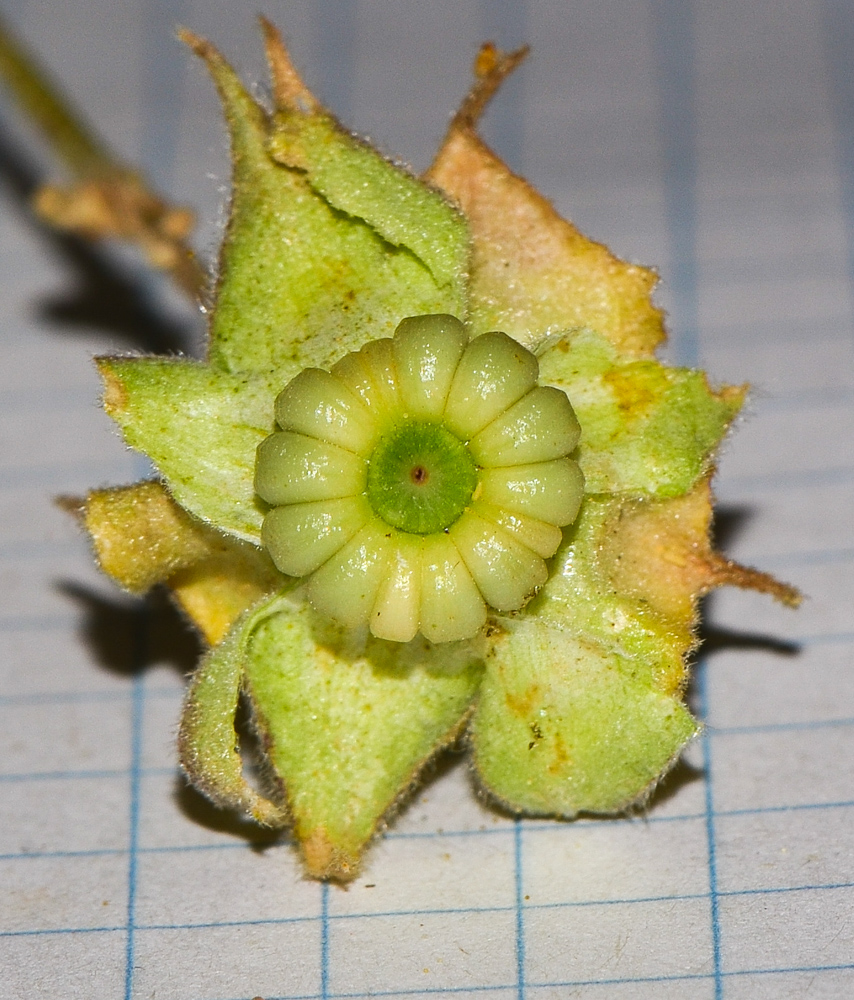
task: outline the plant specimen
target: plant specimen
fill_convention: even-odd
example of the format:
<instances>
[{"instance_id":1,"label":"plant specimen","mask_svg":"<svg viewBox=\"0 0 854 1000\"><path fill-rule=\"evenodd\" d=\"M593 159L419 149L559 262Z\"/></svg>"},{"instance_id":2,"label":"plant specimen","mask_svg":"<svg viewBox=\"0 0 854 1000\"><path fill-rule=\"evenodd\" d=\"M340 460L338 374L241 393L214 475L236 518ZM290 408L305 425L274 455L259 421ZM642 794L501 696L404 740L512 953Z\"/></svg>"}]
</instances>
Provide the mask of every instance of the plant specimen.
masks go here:
<instances>
[{"instance_id":1,"label":"plant specimen","mask_svg":"<svg viewBox=\"0 0 854 1000\"><path fill-rule=\"evenodd\" d=\"M344 130L304 86L273 26L263 23L272 81L272 107L260 106L214 47L186 31L181 36L206 63L221 97L230 134L233 169L230 215L212 295L206 358L100 357L105 407L130 446L148 454L159 474L151 481L90 493L81 507L101 568L132 594L164 583L209 644L189 686L179 737L181 762L191 782L215 803L251 814L260 824L291 827L311 876L348 880L357 873L364 849L440 749L463 741L479 789L514 813L551 816L621 812L644 800L699 728L683 700L701 596L722 583L757 588L795 605L794 590L714 552L709 536L714 453L744 399L744 387L712 388L702 372L665 366L654 357L665 331L653 301L654 272L623 262L581 234L483 144L476 125L493 92L524 55L483 46L475 65L475 81L425 178L417 178ZM84 142L74 186L43 190L37 207L53 223L82 233L130 237L194 295L205 281L186 244L191 217L154 196L135 173L116 166ZM266 765L260 784L247 780L233 720L244 696Z\"/></svg>"}]
</instances>

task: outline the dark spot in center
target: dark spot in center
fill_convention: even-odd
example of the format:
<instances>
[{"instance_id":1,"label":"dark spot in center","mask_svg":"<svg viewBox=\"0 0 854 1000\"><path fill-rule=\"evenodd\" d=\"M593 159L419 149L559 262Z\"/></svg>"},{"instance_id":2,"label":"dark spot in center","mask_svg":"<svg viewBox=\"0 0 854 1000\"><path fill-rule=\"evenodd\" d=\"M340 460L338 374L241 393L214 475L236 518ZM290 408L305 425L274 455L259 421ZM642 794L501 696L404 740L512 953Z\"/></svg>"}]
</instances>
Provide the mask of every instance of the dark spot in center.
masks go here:
<instances>
[{"instance_id":1,"label":"dark spot in center","mask_svg":"<svg viewBox=\"0 0 854 1000\"><path fill-rule=\"evenodd\" d=\"M411 469L410 475L412 482L417 485L425 485L429 478L429 472L423 465L417 465Z\"/></svg>"}]
</instances>

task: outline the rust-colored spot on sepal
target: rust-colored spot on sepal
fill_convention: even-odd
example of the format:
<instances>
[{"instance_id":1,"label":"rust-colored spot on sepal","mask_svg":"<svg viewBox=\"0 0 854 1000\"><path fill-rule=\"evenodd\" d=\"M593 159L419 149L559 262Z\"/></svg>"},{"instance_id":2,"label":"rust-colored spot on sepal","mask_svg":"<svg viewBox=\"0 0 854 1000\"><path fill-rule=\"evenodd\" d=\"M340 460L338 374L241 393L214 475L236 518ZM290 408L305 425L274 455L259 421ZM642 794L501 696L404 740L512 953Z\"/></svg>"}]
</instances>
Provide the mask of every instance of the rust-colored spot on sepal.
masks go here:
<instances>
[{"instance_id":1,"label":"rust-colored spot on sepal","mask_svg":"<svg viewBox=\"0 0 854 1000\"><path fill-rule=\"evenodd\" d=\"M512 712L522 718L528 717L533 711L534 707L541 699L542 693L539 685L533 684L526 689L523 693L515 693L508 690L505 695L505 699L508 707Z\"/></svg>"},{"instance_id":2,"label":"rust-colored spot on sepal","mask_svg":"<svg viewBox=\"0 0 854 1000\"><path fill-rule=\"evenodd\" d=\"M558 775L566 772L568 768L572 766L572 758L560 731L556 731L553 742L552 759L548 766L548 770L553 774Z\"/></svg>"},{"instance_id":3,"label":"rust-colored spot on sepal","mask_svg":"<svg viewBox=\"0 0 854 1000\"><path fill-rule=\"evenodd\" d=\"M108 357L99 357L95 359L95 363L104 382L103 406L108 415L112 416L126 408L128 400L126 389L119 378L115 374L111 366L115 359Z\"/></svg>"}]
</instances>

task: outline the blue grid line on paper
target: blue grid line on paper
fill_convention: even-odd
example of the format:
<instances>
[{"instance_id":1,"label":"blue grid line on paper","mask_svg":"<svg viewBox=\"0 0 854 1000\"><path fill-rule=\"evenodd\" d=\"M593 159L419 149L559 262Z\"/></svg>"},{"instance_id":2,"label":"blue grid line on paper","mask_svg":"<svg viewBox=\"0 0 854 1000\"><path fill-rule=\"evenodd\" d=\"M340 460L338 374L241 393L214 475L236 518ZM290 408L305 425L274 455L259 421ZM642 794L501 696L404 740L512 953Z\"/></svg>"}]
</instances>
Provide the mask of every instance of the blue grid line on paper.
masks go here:
<instances>
[{"instance_id":1,"label":"blue grid line on paper","mask_svg":"<svg viewBox=\"0 0 854 1000\"><path fill-rule=\"evenodd\" d=\"M827 890L849 889L854 887L854 882L848 880L847 882L825 883L820 883L791 886L779 886L732 890L723 890L718 893L721 897L731 897L753 895L769 895Z\"/></svg>"},{"instance_id":2,"label":"blue grid line on paper","mask_svg":"<svg viewBox=\"0 0 854 1000\"><path fill-rule=\"evenodd\" d=\"M321 904L320 923L320 994L321 1000L325 1000L329 995L329 976L330 970L329 961L330 953L329 948L330 944L329 909L329 884L324 882L320 888L320 900Z\"/></svg>"},{"instance_id":3,"label":"blue grid line on paper","mask_svg":"<svg viewBox=\"0 0 854 1000\"><path fill-rule=\"evenodd\" d=\"M449 916L482 913L519 913L517 904L463 907L394 909L357 911L352 913L329 914L328 903L325 913L322 904L320 915L231 920L170 922L172 923L134 923L134 932L250 926L273 926L298 923L319 923L328 929L331 923L419 916ZM710 899L711 892L673 893L656 896L646 896L568 900L552 903L524 902L524 909L531 912L549 910L555 911L584 908L647 905L653 903L692 901ZM787 886L760 886L742 889L716 890L716 895L721 898L829 891L854 888L854 881L844 881L807 883ZM126 924L90 928L61 927L0 931L0 937L54 933L61 934L81 930L127 931ZM69 852L66 856L85 856L126 853L118 851ZM740 815L740 812L719 812L716 816Z\"/></svg>"},{"instance_id":4,"label":"blue grid line on paper","mask_svg":"<svg viewBox=\"0 0 854 1000\"><path fill-rule=\"evenodd\" d=\"M810 803L801 803L781 805L719 810L717 816L726 817L748 815L758 815L766 813L793 812L802 811L847 809L854 807L854 800L843 800L839 801Z\"/></svg>"},{"instance_id":5,"label":"blue grid line on paper","mask_svg":"<svg viewBox=\"0 0 854 1000\"><path fill-rule=\"evenodd\" d=\"M709 737L726 738L727 736L805 731L850 727L854 720L843 719L727 727L706 727ZM0 775L0 782L19 783L60 780L126 780L134 774L131 768L106 771L31 772ZM641 823L645 826L695 821L706 814L691 812L659 815L654 811L631 813L615 819L579 819L579 829L590 830L619 823ZM388 830L384 836L389 840L433 840L438 839L507 836L507 827L498 826L485 829L465 829L443 828L441 832ZM842 800L826 802L786 804L716 811L718 816L726 816L806 809L838 809L854 807L854 800ZM244 841L209 844L139 847L137 852L146 854L204 851L243 850L249 846ZM2 859L72 856L80 854L105 854L122 853L121 849L110 848L99 851L51 851L45 852L29 851L1 854ZM180 773L171 768L138 768L139 776L173 776L180 778ZM549 821L529 821L525 827L531 834L554 829ZM276 843L281 846L289 842L286 836Z\"/></svg>"},{"instance_id":6,"label":"blue grid line on paper","mask_svg":"<svg viewBox=\"0 0 854 1000\"><path fill-rule=\"evenodd\" d=\"M676 322L675 360L681 364L697 368L701 355L698 298L699 275L697 261L697 196L696 71L694 63L696 51L693 3L679 0L652 5L652 32L658 78L664 169L664 186L667 223L671 246L670 263ZM700 736L705 777L705 817L712 953L712 970L716 1000L724 996L721 974L721 927L719 917L711 745L707 733ZM699 672L701 718L708 715L704 689L705 663L701 660L694 669Z\"/></svg>"},{"instance_id":7,"label":"blue grid line on paper","mask_svg":"<svg viewBox=\"0 0 854 1000\"><path fill-rule=\"evenodd\" d=\"M515 932L516 961L517 979L517 1000L525 1000L526 984L524 906L523 857L523 825L521 819L517 817L514 822L514 850Z\"/></svg>"},{"instance_id":8,"label":"blue grid line on paper","mask_svg":"<svg viewBox=\"0 0 854 1000\"><path fill-rule=\"evenodd\" d=\"M0 781L10 783L55 780L77 780L126 778L128 774L127 768L112 770L73 771L58 771L35 772L0 774Z\"/></svg>"},{"instance_id":9,"label":"blue grid line on paper","mask_svg":"<svg viewBox=\"0 0 854 1000\"><path fill-rule=\"evenodd\" d=\"M854 799L825 802L802 803L715 810L718 818L791 812L854 809ZM22 861L57 858L94 857L124 855L128 848L98 848L92 849L60 851L31 851L0 853L0 861ZM137 855L235 851L250 851L253 845L242 842L226 841L202 844L146 847L138 847ZM586 831L610 824L640 822L647 825L705 819L705 812L664 817L652 815L636 818L629 817L602 821L580 821L579 830ZM438 839L487 836L495 834L506 835L506 830L443 830L442 834L432 833L411 834L388 830L385 839ZM680 899L702 898L707 894L686 894L666 897L642 897L623 900L629 902L644 902ZM533 909L556 905L583 905L577 902L562 904L539 904L527 902L524 908ZM349 915L332 915L330 919L346 919ZM287 839L277 842L276 846L287 846ZM592 900L597 905L608 900ZM527 827L532 833L536 828Z\"/></svg>"},{"instance_id":10,"label":"blue grid line on paper","mask_svg":"<svg viewBox=\"0 0 854 1000\"><path fill-rule=\"evenodd\" d=\"M146 855L233 851L249 851L253 849L253 845L242 842L225 841L203 844L148 847L138 846L137 856ZM128 854L128 848L101 848L61 851L28 851L0 854L0 860L20 860L60 858L112 856ZM291 842L284 840L276 846L286 846Z\"/></svg>"},{"instance_id":11,"label":"blue grid line on paper","mask_svg":"<svg viewBox=\"0 0 854 1000\"><path fill-rule=\"evenodd\" d=\"M531 987L548 988L575 988L587 986L595 986L608 985L612 986L632 984L704 981L712 978L711 974L705 973L686 973L669 975L626 977L610 977L598 979L565 980L547 981L535 983Z\"/></svg>"},{"instance_id":12,"label":"blue grid line on paper","mask_svg":"<svg viewBox=\"0 0 854 1000\"><path fill-rule=\"evenodd\" d=\"M848 728L854 725L854 716L728 726L708 725L705 730L710 737L725 738L729 736L838 728ZM100 768L0 773L0 782L18 782L60 780L123 779L133 772L127 768ZM500 827L482 830L443 828L442 833L388 830L387 837L416 839L440 836L474 836L504 834L506 829ZM831 643L846 644L854 640L854 633L823 637L793 637L789 640L794 646ZM627 814L629 819L642 817L648 823L675 822L696 818L696 813L658 815L654 813ZM140 767L138 771L140 776L174 776L181 779L181 772L170 766ZM88 695L83 694L67 700L71 703L125 701L125 696L103 698L97 694L90 699ZM532 820L527 825L529 829L550 828L549 822ZM166 689L157 693L172 700L178 696L176 692ZM64 695L55 700L48 697L47 704L62 704L67 701ZM24 704L42 704L41 697L23 699ZM591 826L612 821L585 820L585 824ZM14 698L10 704L1 707L14 708L18 701Z\"/></svg>"},{"instance_id":13,"label":"blue grid line on paper","mask_svg":"<svg viewBox=\"0 0 854 1000\"><path fill-rule=\"evenodd\" d=\"M45 705L115 703L127 702L133 695L127 691L78 691L62 690L53 692L37 692L26 694L0 696L0 712L4 709L13 710L20 707ZM794 647L835 644L849 644L854 642L854 632L817 634L789 634L785 641ZM167 686L146 687L146 701L161 700L179 701L184 697L183 689ZM799 723L767 723L767 728L820 725L843 725L854 722L854 717ZM806 553L805 564L823 564L824 560L817 554ZM89 772L71 771L51 772L57 776L85 774ZM164 773L169 768L145 768L145 774ZM723 733L731 731L732 727L711 726L711 731ZM834 558L835 553L829 552L827 562L832 563L849 560ZM789 557L780 557L779 565L790 565ZM764 565L773 560L760 557ZM122 773L110 770L102 773ZM735 727L740 731L746 727ZM0 773L0 781L5 779Z\"/></svg>"},{"instance_id":14,"label":"blue grid line on paper","mask_svg":"<svg viewBox=\"0 0 854 1000\"><path fill-rule=\"evenodd\" d=\"M719 727L710 725L706 728L710 736L723 736L792 731L813 730L829 728L842 728L854 725L854 718L840 718L838 719L826 719L795 722L777 723Z\"/></svg>"},{"instance_id":15,"label":"blue grid line on paper","mask_svg":"<svg viewBox=\"0 0 854 1000\"><path fill-rule=\"evenodd\" d=\"M324 924L339 923L367 920L386 920L390 918L421 916L456 916L468 914L499 913L517 913L518 909L515 904L511 906L484 906L426 909L404 909L372 911L324 915L322 907L320 915L231 920L162 923L134 923L134 931L137 935L152 931L175 931L238 927L253 927L319 923L322 929ZM557 903L525 903L525 909L531 911L550 911L625 906L639 906L655 903L692 901L711 899L711 893L677 893L658 896L592 899L565 901ZM775 886L715 891L718 898L726 898L820 892L854 888L854 881L828 883L813 883L790 886ZM127 924L113 926L40 928L0 931L0 937L18 937L100 931L104 932L127 931ZM328 993L328 975L320 979ZM525 980L523 987L535 985ZM518 980L513 986L518 990Z\"/></svg>"},{"instance_id":16,"label":"blue grid line on paper","mask_svg":"<svg viewBox=\"0 0 854 1000\"><path fill-rule=\"evenodd\" d=\"M728 726L708 725L706 730L711 736L722 737L738 735L851 727L854 723L854 717L837 717L834 718L798 720L775 723L761 723ZM35 780L85 780L95 778L120 778L128 775L128 768L99 768L0 773L0 782L17 782ZM791 637L786 641L796 647L812 645L849 644L854 640L854 636L845 635L828 637ZM181 772L170 766L141 767L139 773L144 776L156 776L173 775L177 778L181 778ZM443 829L441 835L453 835L462 836L500 833L504 832L501 828L488 830ZM650 822L671 822L693 817L692 814L671 814L659 817L652 814L643 813L644 819ZM410 838L431 837L435 834L417 831L401 832L390 830L388 836ZM85 704L89 700L85 697L80 697L79 702ZM535 820L528 828L534 829L538 826ZM92 703L100 703L102 699L94 698ZM64 704L64 700L48 704ZM629 812L629 818L638 814ZM0 706L10 708L14 706Z\"/></svg>"},{"instance_id":17,"label":"blue grid line on paper","mask_svg":"<svg viewBox=\"0 0 854 1000\"><path fill-rule=\"evenodd\" d=\"M25 851L9 853L0 853L0 861L15 861L38 860L60 858L99 857L120 856L127 853L127 848L94 848L92 849L45 851Z\"/></svg>"},{"instance_id":18,"label":"blue grid line on paper","mask_svg":"<svg viewBox=\"0 0 854 1000\"><path fill-rule=\"evenodd\" d=\"M670 245L668 279L673 295L673 328L671 332L674 360L681 365L696 367L700 361L700 337L697 302L698 273L696 253L697 231L697 212L696 195L697 161L695 113L694 31L692 2L683 0L665 0L651 5L652 41L660 109L660 136L663 171L662 183L667 229Z\"/></svg>"},{"instance_id":19,"label":"blue grid line on paper","mask_svg":"<svg viewBox=\"0 0 854 1000\"><path fill-rule=\"evenodd\" d=\"M763 969L759 968L739 970L724 973L725 976L757 976L774 974L811 973L854 970L854 963L850 964L835 964L795 966Z\"/></svg>"},{"instance_id":20,"label":"blue grid line on paper","mask_svg":"<svg viewBox=\"0 0 854 1000\"><path fill-rule=\"evenodd\" d=\"M126 933L126 924L112 926L74 927L4 931L0 932L0 938L11 938L40 937L44 936L101 933Z\"/></svg>"},{"instance_id":21,"label":"blue grid line on paper","mask_svg":"<svg viewBox=\"0 0 854 1000\"><path fill-rule=\"evenodd\" d=\"M749 731L754 727L734 727L718 730L710 730L708 734L711 740L720 737L724 737L728 734ZM445 993L450 993L457 992L453 989L445 989L433 991L422 989L407 991L387 991L380 995L393 996L404 996L410 993L424 993L428 992ZM739 972L736 970L729 970L722 972L723 976L737 975L740 974L747 975L751 974L760 975L772 972L776 972L778 970L768 970L761 969ZM776 809L781 809L790 808L795 809L806 808L831 808L837 805L850 806L852 803L840 803L838 804L800 805L789 807L776 807ZM848 636L838 637L834 640L826 636L820 636L806 641L819 643L830 641L850 641L852 637ZM189 850L212 849L220 849L217 847L199 845L199 847L183 848L154 848L150 850ZM455 835L480 836L493 831L463 831L448 834L447 830L445 835ZM752 812L775 811L775 807L771 809L751 810L738 810L731 813L715 813L714 816L718 817L722 815L737 814L745 812ZM635 979L631 978L621 981L630 982L657 981L666 981L669 977L656 977L653 979ZM528 826L526 823L524 842L527 851L530 839L527 835L529 830L535 830L539 827L535 825ZM848 723L844 720L837 722L831 720L826 722L818 722L814 725L844 725ZM244 844L230 845L223 845L223 849L247 849ZM390 837L399 836L431 836L428 834L395 834L393 830L389 835ZM584 901L583 903L575 904L555 904L556 906L567 905L592 905L596 901ZM143 685L142 698L147 701L151 694ZM555 983L555 989L568 985L568 982L561 981ZM666 817L657 818L653 817L652 821L670 821L672 817ZM531 983L529 986L529 991L539 988L540 984ZM341 919L356 917L360 915L340 915ZM826 968L847 969L851 967L845 965ZM305 994L306 998L315 998L317 994L312 993L310 994ZM354 996L355 994L340 993L334 995L341 996ZM136 927L137 933L141 933L145 928ZM500 986L498 987L491 987L485 989L501 989L506 987ZM122 776L127 778L127 771L123 771ZM115 928L114 931L120 931L125 928ZM89 932L88 929L79 929L83 932ZM293 995L288 995L289 1000L293 1000ZM756 727L761 731L767 727ZM722 897L727 893L719 893ZM338 920L339 915L332 918ZM614 980L614 982L619 982L622 980ZM800 970L787 970L790 971L802 971ZM137 851L138 856L141 852ZM814 724L805 724L809 726ZM503 833L507 831L500 831Z\"/></svg>"},{"instance_id":22,"label":"blue grid line on paper","mask_svg":"<svg viewBox=\"0 0 854 1000\"><path fill-rule=\"evenodd\" d=\"M123 768L112 770L74 771L41 771L22 773L0 774L0 781L14 782L19 781L66 780L82 780L94 778L127 778L133 769ZM139 774L144 776L161 775L172 775L176 773L172 767L164 767L160 768L139 768Z\"/></svg>"},{"instance_id":23,"label":"blue grid line on paper","mask_svg":"<svg viewBox=\"0 0 854 1000\"><path fill-rule=\"evenodd\" d=\"M386 990L371 990L370 997L385 997L421 995L452 995L465 992L480 992L487 993L502 990L513 989L504 984L497 985L472 985L461 987L426 987L400 990L396 991ZM286 994L268 997L264 1000L317 1000L317 994ZM364 993L338 992L328 993L329 1000L353 1000L364 997ZM232 1000L249 1000L249 997L239 997Z\"/></svg>"},{"instance_id":24,"label":"blue grid line on paper","mask_svg":"<svg viewBox=\"0 0 854 1000\"><path fill-rule=\"evenodd\" d=\"M704 981L711 978L709 974L695 973L669 975L577 980L560 980L529 983L530 990L569 988L591 986ZM487 993L510 989L506 984L493 985L470 985L458 987L426 987L396 990L371 990L370 997L401 997L423 995L454 995L459 993L478 992ZM783 969L753 969L724 972L724 977L771 975L783 973L815 973L854 970L854 965L828 965L796 966ZM284 994L269 996L265 1000L317 1000L317 994ZM329 994L329 1000L354 1000L365 996L361 993L336 992ZM250 1000L245 994L227 1000Z\"/></svg>"},{"instance_id":25,"label":"blue grid line on paper","mask_svg":"<svg viewBox=\"0 0 854 1000\"><path fill-rule=\"evenodd\" d=\"M131 749L128 860L127 872L128 876L125 967L125 1000L132 1000L135 945L135 917L137 884L140 805L140 765L142 750L145 693L143 677L137 674L133 681L131 732ZM136 625L138 638L135 660L141 663L144 652L142 648L143 636L147 623L147 612L143 608L138 612Z\"/></svg>"},{"instance_id":26,"label":"blue grid line on paper","mask_svg":"<svg viewBox=\"0 0 854 1000\"><path fill-rule=\"evenodd\" d=\"M705 809L705 821L707 836L709 895L711 919L713 972L716 1000L720 1000L723 995L723 983L721 977L721 931L717 877L717 854L712 761L712 743L707 730L700 735L705 785L704 791ZM708 660L701 659L697 666L697 684L699 696L701 719L708 715L707 682Z\"/></svg>"},{"instance_id":27,"label":"blue grid line on paper","mask_svg":"<svg viewBox=\"0 0 854 1000\"><path fill-rule=\"evenodd\" d=\"M578 980L561 980L530 983L530 990L547 989L574 988L592 986L704 981L712 978L708 973L686 974ZM474 986L371 991L371 996L384 997L402 997L416 995L450 995L463 992L491 992L508 989L503 985L491 986ZM722 973L725 978L741 976L758 976L784 973L815 973L854 970L854 965L843 964L829 965L794 966L783 969L748 969ZM285 994L274 997L268 997L267 1000L313 1000L315 994ZM340 992L329 994L330 1000L351 1000L364 994ZM236 997L229 1000L247 1000L247 997Z\"/></svg>"}]
</instances>

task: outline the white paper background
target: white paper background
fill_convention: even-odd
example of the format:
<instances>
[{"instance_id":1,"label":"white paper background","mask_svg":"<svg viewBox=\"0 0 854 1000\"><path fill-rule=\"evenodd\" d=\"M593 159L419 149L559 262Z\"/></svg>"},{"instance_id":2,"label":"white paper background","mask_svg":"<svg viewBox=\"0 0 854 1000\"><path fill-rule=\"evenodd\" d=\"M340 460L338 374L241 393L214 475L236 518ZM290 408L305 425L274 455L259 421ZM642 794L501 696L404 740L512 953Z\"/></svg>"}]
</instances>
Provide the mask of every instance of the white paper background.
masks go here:
<instances>
[{"instance_id":1,"label":"white paper background","mask_svg":"<svg viewBox=\"0 0 854 1000\"><path fill-rule=\"evenodd\" d=\"M619 0L360 0L268 2L309 82L351 126L423 169L463 92L479 40L533 44L533 57L499 98L485 128L490 142L587 232L625 256L658 266L671 319L669 358L709 368L713 378L755 385L747 415L725 447L717 483L726 551L799 585L810 597L796 614L760 596L726 591L711 601L708 650L693 695L710 726L645 819L516 824L478 805L461 766L444 766L370 854L364 875L348 892L303 881L292 850L242 828L180 787L172 735L193 645L164 604L136 605L117 594L92 568L85 542L50 497L138 478L146 464L124 450L95 403L99 388L89 357L110 350L168 349L199 341L199 319L125 255L82 255L35 226L22 200L30 169L49 167L40 145L7 108L2 111L3 202L0 206L0 595L0 996L204 1000L386 996L475 998L840 998L854 991L854 445L851 276L854 221L854 6L839 0ZM173 196L200 208L202 248L216 248L228 167L213 90L203 71L170 36L176 22L212 38L250 80L264 80L253 7L208 0L4 0L3 11L117 148Z\"/></svg>"}]
</instances>

